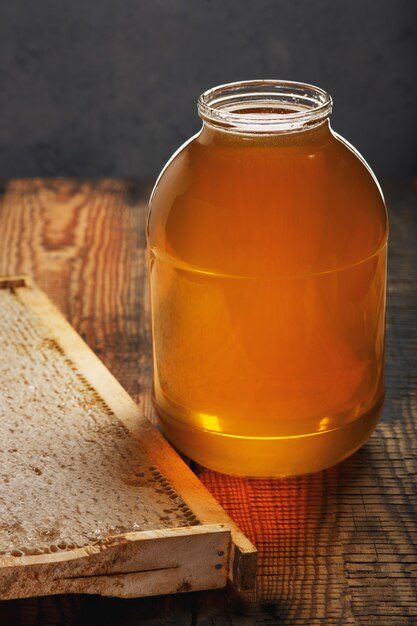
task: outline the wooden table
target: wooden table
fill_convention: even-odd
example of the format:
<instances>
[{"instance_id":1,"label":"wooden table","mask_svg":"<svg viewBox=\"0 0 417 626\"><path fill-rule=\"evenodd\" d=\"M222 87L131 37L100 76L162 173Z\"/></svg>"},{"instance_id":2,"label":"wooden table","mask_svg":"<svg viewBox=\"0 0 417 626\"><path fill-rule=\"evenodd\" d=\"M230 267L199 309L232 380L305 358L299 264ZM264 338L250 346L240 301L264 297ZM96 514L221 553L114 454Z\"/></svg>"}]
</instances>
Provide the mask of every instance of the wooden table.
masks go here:
<instances>
[{"instance_id":1,"label":"wooden table","mask_svg":"<svg viewBox=\"0 0 417 626\"><path fill-rule=\"evenodd\" d=\"M383 419L367 445L343 464L318 474L286 480L250 480L222 476L196 467L201 479L259 548L258 596L237 597L232 590L133 600L80 596L60 596L0 603L0 624L14 626L75 624L170 626L251 626L257 624L312 626L352 625L395 626L417 624L417 543L416 451L417 295L416 278L417 256L417 198L411 182L385 184L391 222L387 331L387 396ZM2 189L0 204L0 274L28 274L42 287L152 420L150 399L151 357L144 228L149 187L134 181L103 180L98 182L28 180L7 182Z\"/></svg>"}]
</instances>

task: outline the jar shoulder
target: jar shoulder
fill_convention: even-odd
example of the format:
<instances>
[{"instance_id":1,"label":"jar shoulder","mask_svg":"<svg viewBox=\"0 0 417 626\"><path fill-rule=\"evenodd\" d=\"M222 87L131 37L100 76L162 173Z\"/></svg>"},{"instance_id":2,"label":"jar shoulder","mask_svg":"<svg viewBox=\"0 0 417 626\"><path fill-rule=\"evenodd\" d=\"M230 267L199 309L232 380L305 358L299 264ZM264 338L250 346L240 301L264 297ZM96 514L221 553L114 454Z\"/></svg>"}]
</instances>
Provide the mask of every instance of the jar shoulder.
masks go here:
<instances>
[{"instance_id":1,"label":"jar shoulder","mask_svg":"<svg viewBox=\"0 0 417 626\"><path fill-rule=\"evenodd\" d=\"M342 176L339 185L341 191L352 186L352 182L359 179L362 183L358 189L357 197L360 199L361 194L365 197L367 193L372 196L373 201L372 206L379 211L379 218L388 225L388 217L386 205L382 189L376 176L371 167L359 151L354 146L338 133L332 132L334 143L338 149L337 159L339 170L346 168L347 172Z\"/></svg>"},{"instance_id":2,"label":"jar shoulder","mask_svg":"<svg viewBox=\"0 0 417 626\"><path fill-rule=\"evenodd\" d=\"M242 259L242 246L246 251L246 257L262 255L262 249L275 250L276 264L288 271L305 271L309 266L323 270L335 263L339 265L353 263L372 254L386 242L388 230L387 213L380 188L371 170L359 153L339 135L329 133L325 139L316 143L280 145L257 145L241 142L207 143L199 134L183 146L169 162L159 179L152 196L148 222L149 243L170 253L188 256L190 262L198 264L203 259L207 262L213 249L213 262L226 254L217 254L220 248L228 249L230 265L234 267L233 249L237 250L236 256Z\"/></svg>"}]
</instances>

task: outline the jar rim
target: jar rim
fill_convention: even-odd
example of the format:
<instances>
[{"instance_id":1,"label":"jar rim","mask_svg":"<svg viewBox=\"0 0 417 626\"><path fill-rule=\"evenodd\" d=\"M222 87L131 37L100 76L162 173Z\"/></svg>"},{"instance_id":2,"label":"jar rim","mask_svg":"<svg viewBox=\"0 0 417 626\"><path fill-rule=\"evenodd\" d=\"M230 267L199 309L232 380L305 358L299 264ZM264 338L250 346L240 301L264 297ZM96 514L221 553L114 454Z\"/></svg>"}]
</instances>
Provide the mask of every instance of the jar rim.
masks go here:
<instances>
[{"instance_id":1,"label":"jar rim","mask_svg":"<svg viewBox=\"0 0 417 626\"><path fill-rule=\"evenodd\" d=\"M332 98L328 93L319 87L307 83L270 79L233 82L216 86L207 90L201 94L198 100L198 112L203 121L227 131L243 133L268 133L295 132L309 129L322 123L330 114L332 110Z\"/></svg>"}]
</instances>

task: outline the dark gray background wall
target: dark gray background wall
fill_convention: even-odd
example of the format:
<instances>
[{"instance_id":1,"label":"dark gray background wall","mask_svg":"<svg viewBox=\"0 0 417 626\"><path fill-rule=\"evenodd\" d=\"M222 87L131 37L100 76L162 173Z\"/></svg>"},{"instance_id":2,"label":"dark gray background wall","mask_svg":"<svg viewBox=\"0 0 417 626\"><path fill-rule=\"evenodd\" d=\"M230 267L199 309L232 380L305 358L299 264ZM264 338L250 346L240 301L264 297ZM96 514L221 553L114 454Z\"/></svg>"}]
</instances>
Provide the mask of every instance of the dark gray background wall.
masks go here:
<instances>
[{"instance_id":1,"label":"dark gray background wall","mask_svg":"<svg viewBox=\"0 0 417 626\"><path fill-rule=\"evenodd\" d=\"M417 173L417 0L103 0L1 0L0 13L0 177L44 175L100 176L105 175L154 177L175 148L199 128L195 105L198 94L212 85L241 79L270 77L311 82L326 88L334 97L333 126L362 152L379 176L409 176Z\"/></svg>"}]
</instances>

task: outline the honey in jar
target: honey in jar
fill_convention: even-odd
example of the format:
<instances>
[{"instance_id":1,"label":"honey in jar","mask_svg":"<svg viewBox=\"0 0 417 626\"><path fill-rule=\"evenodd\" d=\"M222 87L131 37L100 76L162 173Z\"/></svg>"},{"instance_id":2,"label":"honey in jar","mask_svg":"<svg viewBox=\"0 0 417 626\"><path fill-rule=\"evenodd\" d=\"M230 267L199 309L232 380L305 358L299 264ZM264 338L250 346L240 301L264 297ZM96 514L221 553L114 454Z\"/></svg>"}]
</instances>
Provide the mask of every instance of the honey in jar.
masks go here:
<instances>
[{"instance_id":1,"label":"honey in jar","mask_svg":"<svg viewBox=\"0 0 417 626\"><path fill-rule=\"evenodd\" d=\"M321 89L306 84L277 81L250 81L217 87L204 93L199 100L199 113L203 121L202 129L173 156L159 177L151 198L147 232L150 275L154 370L153 389L155 405L165 433L176 448L204 466L225 473L250 476L285 476L322 470L348 457L367 440L379 419L383 400L385 290L386 278L387 216L380 188L363 158L330 128L331 97Z\"/></svg>"}]
</instances>

